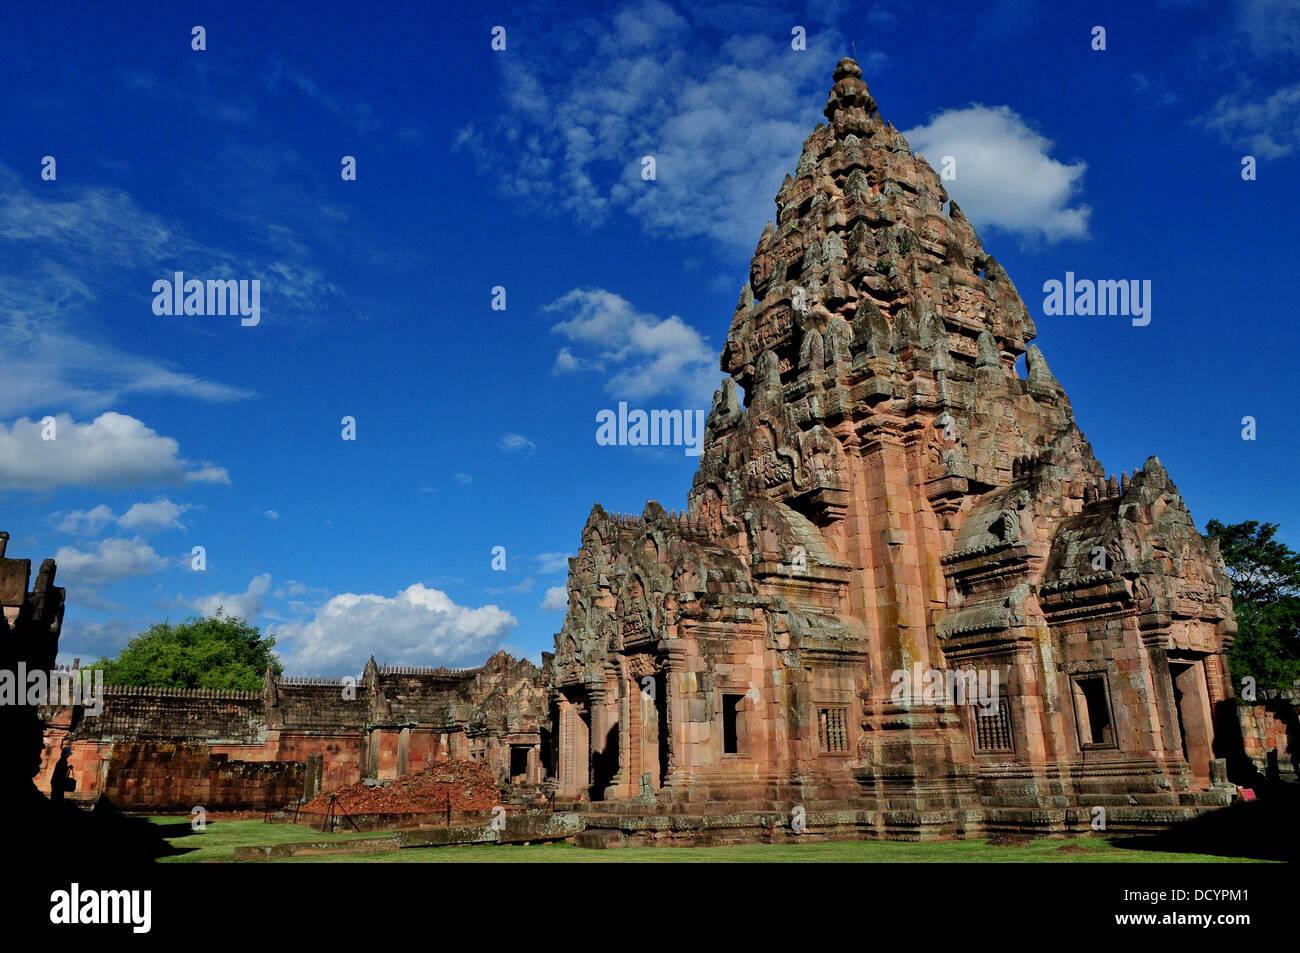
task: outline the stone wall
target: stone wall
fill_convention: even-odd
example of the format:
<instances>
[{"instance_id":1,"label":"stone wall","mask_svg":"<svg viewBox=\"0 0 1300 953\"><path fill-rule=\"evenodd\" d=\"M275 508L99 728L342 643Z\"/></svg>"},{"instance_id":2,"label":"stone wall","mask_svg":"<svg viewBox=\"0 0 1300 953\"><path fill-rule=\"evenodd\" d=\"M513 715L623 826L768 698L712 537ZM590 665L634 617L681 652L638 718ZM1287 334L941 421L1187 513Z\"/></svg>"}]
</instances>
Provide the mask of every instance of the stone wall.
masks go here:
<instances>
[{"instance_id":1,"label":"stone wall","mask_svg":"<svg viewBox=\"0 0 1300 953\"><path fill-rule=\"evenodd\" d=\"M1250 704L1239 704L1237 711L1240 722L1244 751L1259 774L1270 780L1300 780L1300 769L1296 766L1300 758L1300 685L1289 691L1261 691L1257 702Z\"/></svg>"},{"instance_id":2,"label":"stone wall","mask_svg":"<svg viewBox=\"0 0 1300 953\"><path fill-rule=\"evenodd\" d=\"M73 801L89 802L102 795L135 810L187 810L197 804L215 810L285 804L303 795L308 760L320 758L319 791L329 792L368 778L390 780L448 760L479 760L506 784L538 785L546 776L542 745L545 694L541 671L530 663L498 652L481 667L469 670L382 668L371 659L359 679L278 678L268 671L261 692L105 686L103 710L97 716L80 707L46 707L43 754L36 784L46 793L64 748L69 749Z\"/></svg>"},{"instance_id":3,"label":"stone wall","mask_svg":"<svg viewBox=\"0 0 1300 953\"><path fill-rule=\"evenodd\" d=\"M101 793L120 809L138 811L189 811L196 805L209 810L255 810L278 809L302 796L305 765L300 762L232 759L230 752L216 752L210 745L172 742L113 742L106 753L101 747Z\"/></svg>"},{"instance_id":4,"label":"stone wall","mask_svg":"<svg viewBox=\"0 0 1300 953\"><path fill-rule=\"evenodd\" d=\"M232 743L261 745L268 734L261 692L105 686L104 708L100 716L82 718L75 735L79 739L92 740L121 738Z\"/></svg>"}]
</instances>

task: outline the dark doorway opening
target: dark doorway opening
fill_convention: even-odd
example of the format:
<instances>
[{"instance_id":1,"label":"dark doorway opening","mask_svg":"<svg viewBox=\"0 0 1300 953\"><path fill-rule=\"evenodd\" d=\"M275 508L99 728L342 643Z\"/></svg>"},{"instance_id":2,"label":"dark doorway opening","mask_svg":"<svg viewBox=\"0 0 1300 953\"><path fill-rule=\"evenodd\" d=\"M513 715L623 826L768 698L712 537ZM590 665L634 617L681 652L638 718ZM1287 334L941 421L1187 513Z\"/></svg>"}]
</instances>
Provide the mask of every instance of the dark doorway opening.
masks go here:
<instances>
[{"instance_id":1,"label":"dark doorway opening","mask_svg":"<svg viewBox=\"0 0 1300 953\"><path fill-rule=\"evenodd\" d=\"M1114 744L1114 735L1112 727L1106 680L1104 674L1077 678L1074 683L1075 693L1076 715L1079 725L1080 743L1084 745L1105 746Z\"/></svg>"},{"instance_id":2,"label":"dark doorway opening","mask_svg":"<svg viewBox=\"0 0 1300 953\"><path fill-rule=\"evenodd\" d=\"M528 766L528 757L531 746L523 745L512 745L510 749L510 778L512 783L522 783L527 780Z\"/></svg>"},{"instance_id":3,"label":"dark doorway opening","mask_svg":"<svg viewBox=\"0 0 1300 953\"><path fill-rule=\"evenodd\" d=\"M590 799L594 801L604 800L606 790L613 781L618 771L620 762L619 747L619 725L615 723L608 728L602 750L591 754L591 776Z\"/></svg>"},{"instance_id":4,"label":"dark doorway opening","mask_svg":"<svg viewBox=\"0 0 1300 953\"><path fill-rule=\"evenodd\" d=\"M666 677L664 672L656 673L654 682L656 715L658 720L657 729L659 783L661 788L667 779L669 756L669 746L667 706L668 702L666 690Z\"/></svg>"},{"instance_id":5,"label":"dark doorway opening","mask_svg":"<svg viewBox=\"0 0 1300 953\"><path fill-rule=\"evenodd\" d=\"M724 694L722 698L723 706L723 754L739 754L739 730L740 704L745 695L741 694Z\"/></svg>"},{"instance_id":6,"label":"dark doorway opening","mask_svg":"<svg viewBox=\"0 0 1300 953\"><path fill-rule=\"evenodd\" d=\"M1181 674L1190 666L1182 666L1171 664L1170 669L1173 692L1180 739L1180 750L1184 761L1190 761L1187 740L1187 732L1183 713L1184 695L1179 683Z\"/></svg>"}]
</instances>

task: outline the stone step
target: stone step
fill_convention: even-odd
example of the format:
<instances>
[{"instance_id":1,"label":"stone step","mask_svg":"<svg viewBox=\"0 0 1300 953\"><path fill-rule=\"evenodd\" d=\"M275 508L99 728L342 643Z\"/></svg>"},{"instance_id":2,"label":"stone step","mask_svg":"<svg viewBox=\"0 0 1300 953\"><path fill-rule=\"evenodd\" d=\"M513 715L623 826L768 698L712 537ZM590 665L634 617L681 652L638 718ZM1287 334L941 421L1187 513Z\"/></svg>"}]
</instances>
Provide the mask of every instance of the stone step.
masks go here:
<instances>
[{"instance_id":1,"label":"stone step","mask_svg":"<svg viewBox=\"0 0 1300 953\"><path fill-rule=\"evenodd\" d=\"M603 849L620 848L626 846L626 838L623 832L617 829L588 828L575 835L573 839L575 846L588 849Z\"/></svg>"}]
</instances>

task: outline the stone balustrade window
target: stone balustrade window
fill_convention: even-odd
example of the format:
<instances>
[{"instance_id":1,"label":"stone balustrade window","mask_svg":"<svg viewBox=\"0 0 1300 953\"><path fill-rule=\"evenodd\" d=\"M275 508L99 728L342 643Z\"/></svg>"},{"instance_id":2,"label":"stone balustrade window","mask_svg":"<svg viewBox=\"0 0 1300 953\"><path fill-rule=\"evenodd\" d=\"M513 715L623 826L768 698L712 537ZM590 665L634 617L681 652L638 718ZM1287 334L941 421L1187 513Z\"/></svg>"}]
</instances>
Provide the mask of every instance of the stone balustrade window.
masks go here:
<instances>
[{"instance_id":1,"label":"stone balustrade window","mask_svg":"<svg viewBox=\"0 0 1300 953\"><path fill-rule=\"evenodd\" d=\"M986 715L980 707L974 708L974 715L976 734L976 752L1011 752L1013 748L1010 712L1008 699L1003 698L998 701L996 710Z\"/></svg>"},{"instance_id":2,"label":"stone balustrade window","mask_svg":"<svg viewBox=\"0 0 1300 953\"><path fill-rule=\"evenodd\" d=\"M823 707L818 710L819 749L824 753L844 753L849 750L847 729L848 713L846 707Z\"/></svg>"}]
</instances>

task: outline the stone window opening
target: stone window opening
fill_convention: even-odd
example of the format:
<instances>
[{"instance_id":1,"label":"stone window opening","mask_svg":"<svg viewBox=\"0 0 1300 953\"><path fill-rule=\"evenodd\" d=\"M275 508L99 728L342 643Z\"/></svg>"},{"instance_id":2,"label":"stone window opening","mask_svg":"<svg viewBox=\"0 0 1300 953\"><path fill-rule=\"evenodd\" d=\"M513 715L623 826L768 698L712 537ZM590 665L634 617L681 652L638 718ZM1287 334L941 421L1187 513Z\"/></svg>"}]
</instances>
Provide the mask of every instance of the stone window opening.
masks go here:
<instances>
[{"instance_id":1,"label":"stone window opening","mask_svg":"<svg viewBox=\"0 0 1300 953\"><path fill-rule=\"evenodd\" d=\"M1082 747L1114 747L1115 743L1106 678L1102 672L1097 674L1077 677L1073 681L1073 691L1080 743Z\"/></svg>"},{"instance_id":2,"label":"stone window opening","mask_svg":"<svg viewBox=\"0 0 1300 953\"><path fill-rule=\"evenodd\" d=\"M842 706L831 706L818 708L818 726L819 746L821 753L847 753L849 749L848 742L848 709Z\"/></svg>"},{"instance_id":3,"label":"stone window opening","mask_svg":"<svg viewBox=\"0 0 1300 953\"><path fill-rule=\"evenodd\" d=\"M532 749L530 745L510 745L509 772L511 783L523 783L527 780L529 751Z\"/></svg>"},{"instance_id":4,"label":"stone window opening","mask_svg":"<svg viewBox=\"0 0 1300 953\"><path fill-rule=\"evenodd\" d=\"M1013 752L1012 730L1008 699L1003 698L998 701L997 709L987 715L980 706L973 707L976 733L976 751L980 753Z\"/></svg>"},{"instance_id":5,"label":"stone window opening","mask_svg":"<svg viewBox=\"0 0 1300 953\"><path fill-rule=\"evenodd\" d=\"M740 707L745 695L739 694L723 693L722 698L722 713L723 753L729 755L737 755L742 753L741 746L741 712Z\"/></svg>"}]
</instances>

